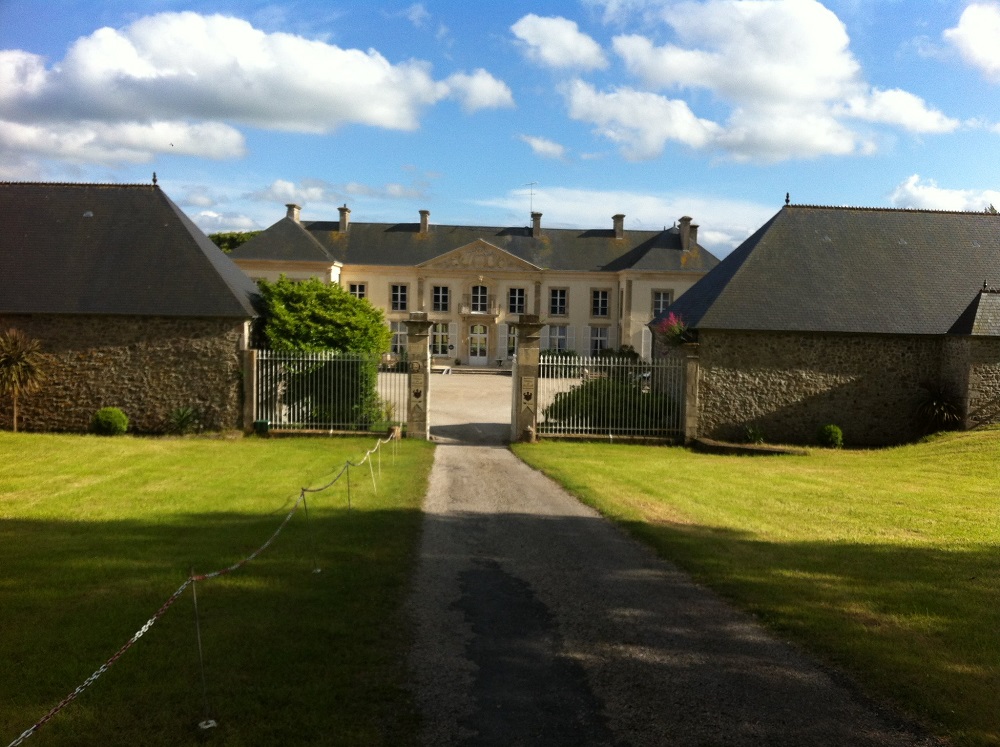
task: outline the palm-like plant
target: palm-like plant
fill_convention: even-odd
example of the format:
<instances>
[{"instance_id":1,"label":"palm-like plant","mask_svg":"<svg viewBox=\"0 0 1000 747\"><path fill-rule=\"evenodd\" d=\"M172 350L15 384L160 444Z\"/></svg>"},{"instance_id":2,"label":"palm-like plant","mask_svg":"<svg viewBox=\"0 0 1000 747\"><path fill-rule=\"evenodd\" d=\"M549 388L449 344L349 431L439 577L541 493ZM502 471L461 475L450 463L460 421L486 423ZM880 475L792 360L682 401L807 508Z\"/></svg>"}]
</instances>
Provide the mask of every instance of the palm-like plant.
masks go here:
<instances>
[{"instance_id":1,"label":"palm-like plant","mask_svg":"<svg viewBox=\"0 0 1000 747\"><path fill-rule=\"evenodd\" d=\"M0 393L10 393L13 401L13 431L17 432L18 414L18 399L20 395L27 394L37 390L44 379L44 357L40 350L40 342L13 328L0 335Z\"/></svg>"}]
</instances>

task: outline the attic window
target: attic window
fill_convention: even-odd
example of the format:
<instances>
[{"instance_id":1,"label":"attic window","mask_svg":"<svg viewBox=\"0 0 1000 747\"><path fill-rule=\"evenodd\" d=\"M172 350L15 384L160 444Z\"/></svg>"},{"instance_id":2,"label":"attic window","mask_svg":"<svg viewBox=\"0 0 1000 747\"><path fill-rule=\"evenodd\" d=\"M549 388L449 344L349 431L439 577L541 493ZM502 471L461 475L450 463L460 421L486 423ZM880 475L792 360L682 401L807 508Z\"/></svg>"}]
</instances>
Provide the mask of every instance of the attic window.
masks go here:
<instances>
[{"instance_id":1,"label":"attic window","mask_svg":"<svg viewBox=\"0 0 1000 747\"><path fill-rule=\"evenodd\" d=\"M83 213L83 217L86 218L90 218L94 217L94 215L93 211L88 210Z\"/></svg>"}]
</instances>

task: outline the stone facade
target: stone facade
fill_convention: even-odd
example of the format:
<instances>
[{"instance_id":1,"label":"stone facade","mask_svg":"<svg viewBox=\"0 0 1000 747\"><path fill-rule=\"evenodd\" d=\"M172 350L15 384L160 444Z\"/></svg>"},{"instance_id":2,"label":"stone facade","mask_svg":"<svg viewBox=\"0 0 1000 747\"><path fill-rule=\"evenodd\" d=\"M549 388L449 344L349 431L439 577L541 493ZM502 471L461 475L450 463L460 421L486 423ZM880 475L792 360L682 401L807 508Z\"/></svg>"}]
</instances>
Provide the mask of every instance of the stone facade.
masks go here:
<instances>
[{"instance_id":1,"label":"stone facade","mask_svg":"<svg viewBox=\"0 0 1000 747\"><path fill-rule=\"evenodd\" d=\"M882 446L910 441L921 435L915 413L921 397L923 381L943 384L948 392L965 401L971 417L995 403L1000 395L1000 340L930 336L852 335L808 333L730 332L703 330L699 331L698 435L721 440L744 441L747 426L755 427L770 442L814 444L819 427L832 422L842 428L846 444L854 446Z\"/></svg>"},{"instance_id":2,"label":"stone facade","mask_svg":"<svg viewBox=\"0 0 1000 747\"><path fill-rule=\"evenodd\" d=\"M119 407L130 417L130 429L142 433L163 432L170 412L185 405L197 410L204 426L213 430L241 427L242 381L240 350L246 341L245 320L229 319L84 315L0 315L0 331L14 327L42 342L42 351L50 357L46 381L41 390L19 401L19 428L28 431L86 431L94 412L105 405ZM10 429L12 413L9 397L0 401L0 428Z\"/></svg>"}]
</instances>

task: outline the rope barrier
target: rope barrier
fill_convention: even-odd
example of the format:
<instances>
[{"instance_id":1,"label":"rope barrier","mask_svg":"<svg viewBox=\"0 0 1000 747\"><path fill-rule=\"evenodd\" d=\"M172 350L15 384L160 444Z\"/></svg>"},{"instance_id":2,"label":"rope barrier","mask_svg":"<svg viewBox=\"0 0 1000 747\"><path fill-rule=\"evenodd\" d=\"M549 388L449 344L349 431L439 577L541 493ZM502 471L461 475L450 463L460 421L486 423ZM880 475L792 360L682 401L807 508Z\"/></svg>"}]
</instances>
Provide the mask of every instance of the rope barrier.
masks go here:
<instances>
[{"instance_id":1,"label":"rope barrier","mask_svg":"<svg viewBox=\"0 0 1000 747\"><path fill-rule=\"evenodd\" d=\"M117 651L82 683L34 724L23 732L7 746L18 747L41 727L72 702L100 677L160 619L189 586L193 586L196 582L208 580L224 576L238 570L255 559L272 544L298 510L300 505L305 505L306 494L322 492L333 486L345 472L347 473L348 491L348 508L351 509L350 486L350 475L349 470L351 466L360 467L368 460L372 454L380 451L382 446L395 439L390 438L378 439L375 446L366 452L365 456L356 465L347 459L339 473L328 483L318 488L302 488L296 502L275 531L262 545L244 558L225 568L202 574L195 574L193 569L188 577L149 620ZM201 656L200 626L197 631L198 639L199 658ZM314 556L314 573L319 570Z\"/></svg>"}]
</instances>

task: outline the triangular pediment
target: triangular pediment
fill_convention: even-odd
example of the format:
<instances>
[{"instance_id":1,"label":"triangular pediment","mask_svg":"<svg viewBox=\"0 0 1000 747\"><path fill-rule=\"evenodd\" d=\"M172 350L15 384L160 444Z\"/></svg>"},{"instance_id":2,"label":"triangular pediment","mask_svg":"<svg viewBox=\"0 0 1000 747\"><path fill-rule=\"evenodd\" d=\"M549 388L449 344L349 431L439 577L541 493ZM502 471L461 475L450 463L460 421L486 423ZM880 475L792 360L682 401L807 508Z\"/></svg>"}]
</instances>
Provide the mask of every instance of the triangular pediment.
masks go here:
<instances>
[{"instance_id":1,"label":"triangular pediment","mask_svg":"<svg viewBox=\"0 0 1000 747\"><path fill-rule=\"evenodd\" d=\"M478 239L471 243L451 250L416 266L423 269L491 270L540 271L541 268L514 255L482 239Z\"/></svg>"}]
</instances>

